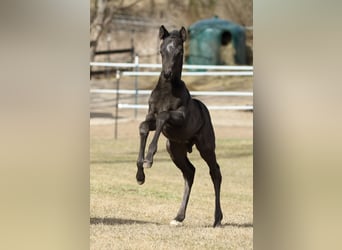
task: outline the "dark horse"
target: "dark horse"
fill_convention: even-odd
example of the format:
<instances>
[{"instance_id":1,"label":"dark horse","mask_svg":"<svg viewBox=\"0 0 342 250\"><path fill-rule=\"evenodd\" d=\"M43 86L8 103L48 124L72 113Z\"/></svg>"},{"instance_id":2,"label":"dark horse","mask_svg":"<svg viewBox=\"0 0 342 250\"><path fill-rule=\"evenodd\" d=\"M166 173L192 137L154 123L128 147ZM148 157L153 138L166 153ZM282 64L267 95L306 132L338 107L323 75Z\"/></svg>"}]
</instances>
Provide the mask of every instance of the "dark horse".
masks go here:
<instances>
[{"instance_id":1,"label":"dark horse","mask_svg":"<svg viewBox=\"0 0 342 250\"><path fill-rule=\"evenodd\" d=\"M157 150L157 144L161 132L167 139L167 150L176 166L181 170L184 178L185 184L183 199L177 215L171 223L173 225L181 224L185 217L186 210L195 173L195 169L187 157L187 152L191 153L193 144L199 151L201 156L206 162L210 169L210 175L214 185L215 193L215 216L214 227L220 225L223 217L220 204L220 188L222 179L219 166L216 160L215 147L215 136L208 109L200 100L192 99L184 83L181 79L181 75L183 62L183 44L186 39L186 31L183 26L179 31L175 30L169 33L162 25L159 31L159 37L162 41L160 47L160 51L162 58L162 69L158 83L152 92L149 101L149 109L145 120L141 123L139 128L140 136L140 149L137 162L137 172L136 177L137 181L140 185L144 183L145 179L144 168L151 168L153 161L153 157ZM155 133L145 158L145 151L146 141L150 131L155 131Z\"/></svg>"}]
</instances>

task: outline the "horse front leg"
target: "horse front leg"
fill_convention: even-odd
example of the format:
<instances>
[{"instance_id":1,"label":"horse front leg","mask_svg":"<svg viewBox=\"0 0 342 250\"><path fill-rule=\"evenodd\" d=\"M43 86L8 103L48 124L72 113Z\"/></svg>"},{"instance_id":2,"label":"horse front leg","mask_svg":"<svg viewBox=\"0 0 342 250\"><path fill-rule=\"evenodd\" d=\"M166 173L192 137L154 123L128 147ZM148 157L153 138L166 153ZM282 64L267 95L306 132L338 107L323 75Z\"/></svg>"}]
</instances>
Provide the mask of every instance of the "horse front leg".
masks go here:
<instances>
[{"instance_id":1,"label":"horse front leg","mask_svg":"<svg viewBox=\"0 0 342 250\"><path fill-rule=\"evenodd\" d=\"M150 131L155 130L156 126L156 122L153 115L149 113L146 117L145 121L142 122L139 127L140 139L140 145L138 157L137 162L137 170L136 179L139 185L143 184L145 180L145 176L144 172L143 167L145 152L146 143L149 132Z\"/></svg>"},{"instance_id":2,"label":"horse front leg","mask_svg":"<svg viewBox=\"0 0 342 250\"><path fill-rule=\"evenodd\" d=\"M166 112L166 111L159 114L158 115L156 119L156 128L154 136L149 146L149 147L143 166L144 168L148 168L152 167L153 161L153 157L155 154L157 150L157 146L160 135L162 131L162 129L164 125L169 118L170 116L169 112Z\"/></svg>"}]
</instances>

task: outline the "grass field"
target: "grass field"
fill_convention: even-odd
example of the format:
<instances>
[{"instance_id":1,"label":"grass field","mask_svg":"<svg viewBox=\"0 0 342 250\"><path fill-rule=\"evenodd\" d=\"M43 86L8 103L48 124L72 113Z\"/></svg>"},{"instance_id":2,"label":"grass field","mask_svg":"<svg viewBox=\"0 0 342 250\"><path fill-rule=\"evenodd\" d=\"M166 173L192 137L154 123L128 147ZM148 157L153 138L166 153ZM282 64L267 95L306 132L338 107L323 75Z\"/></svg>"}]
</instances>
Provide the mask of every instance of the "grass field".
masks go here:
<instances>
[{"instance_id":1,"label":"grass field","mask_svg":"<svg viewBox=\"0 0 342 250\"><path fill-rule=\"evenodd\" d=\"M216 152L223 178L221 200L224 217L222 222L223 226L215 229L211 227L214 220L214 190L209 174L209 169L196 150L189 157L196 169L196 175L187 211L187 215L182 227L173 227L169 225L178 210L183 192L183 179L181 173L172 163L165 149L165 139L161 137L158 151L154 159L154 164L151 169L145 170L146 180L144 185L140 186L136 183L135 177L136 171L136 160L138 149L138 142L136 138L115 140L111 138L91 137L90 198L90 243L91 249L233 249L253 249L253 154L252 139L217 139L217 148Z\"/></svg>"}]
</instances>

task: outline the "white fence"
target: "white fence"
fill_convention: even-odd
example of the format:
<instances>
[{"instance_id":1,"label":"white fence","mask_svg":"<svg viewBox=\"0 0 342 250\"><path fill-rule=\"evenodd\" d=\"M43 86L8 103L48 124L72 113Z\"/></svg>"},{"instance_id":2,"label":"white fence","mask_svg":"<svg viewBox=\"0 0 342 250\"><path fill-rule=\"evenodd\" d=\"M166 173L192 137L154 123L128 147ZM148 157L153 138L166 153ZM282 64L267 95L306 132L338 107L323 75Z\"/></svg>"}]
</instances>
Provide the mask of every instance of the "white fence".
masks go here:
<instances>
[{"instance_id":1,"label":"white fence","mask_svg":"<svg viewBox=\"0 0 342 250\"><path fill-rule=\"evenodd\" d=\"M116 68L162 68L162 64L139 64L139 60L136 56L135 63L120 63L100 62L91 62L90 65L91 66L109 67ZM240 66L220 65L183 65L183 69L191 69L196 70L194 69L213 70L227 70L236 71L234 70L241 71L253 71L253 66Z\"/></svg>"},{"instance_id":2,"label":"white fence","mask_svg":"<svg viewBox=\"0 0 342 250\"><path fill-rule=\"evenodd\" d=\"M135 59L135 63L120 63L98 62L91 62L89 66L108 67L116 68L116 89L91 89L90 93L107 94L116 94L115 125L115 140L117 137L118 131L118 109L134 109L136 119L137 117L137 109L147 109L149 105L144 105L138 104L138 95L149 95L152 90L139 90L138 85L138 76L159 76L161 72L142 72L138 70L141 68L161 68L162 64L139 64L139 59L136 55ZM198 70L217 70L215 71L183 71L181 76L253 76L253 66L232 66L210 65L183 65L183 69ZM253 92L211 91L191 91L190 94L196 96L246 96L253 97ZM135 90L120 89L120 76L135 76ZM229 106L212 106L208 105L208 110L253 110L253 105L237 106L239 105ZM135 104L121 103L119 101L120 94L134 95L135 100ZM132 68L136 71L125 71L121 72L119 68Z\"/></svg>"},{"instance_id":3,"label":"white fence","mask_svg":"<svg viewBox=\"0 0 342 250\"><path fill-rule=\"evenodd\" d=\"M152 90L139 90L137 85L137 76L159 76L161 71L155 72L149 72L139 71L140 68L162 68L162 64L139 64L139 59L137 56L134 63L121 63L99 62L91 62L89 66L107 67L116 68L117 72L116 76L118 81L117 89L91 89L90 93L115 94L118 96L120 94L128 94L135 95L135 104L120 103L116 104L118 108L127 109L148 109L147 105L139 105L137 101L139 95L149 95ZM253 76L253 66L237 66L215 65L183 65L183 69L198 70L217 70L215 71L183 71L182 76ZM223 91L191 91L190 94L194 96L253 96L253 92ZM136 76L135 90L119 89L119 80L121 76ZM236 106L208 106L208 110L254 110L252 105ZM119 68L134 68L136 71L120 71Z\"/></svg>"},{"instance_id":4,"label":"white fence","mask_svg":"<svg viewBox=\"0 0 342 250\"><path fill-rule=\"evenodd\" d=\"M218 70L220 71L208 72L194 72L188 71L182 72L182 76L253 76L253 66L240 66L218 65L183 65L183 69L200 70L200 69L205 70ZM137 70L140 68L162 68L162 64L138 64L139 60L136 56L135 63L120 63L98 62L91 62L89 66L109 67L118 69L121 68L135 68L137 71L125 71L120 74L123 76L159 76L161 71L153 72L141 72Z\"/></svg>"},{"instance_id":5,"label":"white fence","mask_svg":"<svg viewBox=\"0 0 342 250\"><path fill-rule=\"evenodd\" d=\"M191 96L253 96L253 92L247 92L227 91L190 91ZM138 93L140 95L150 95L152 91L150 90L132 90L118 89L120 90L112 89L93 89L89 91L92 93L115 94L117 93L122 94L134 94Z\"/></svg>"},{"instance_id":6,"label":"white fence","mask_svg":"<svg viewBox=\"0 0 342 250\"><path fill-rule=\"evenodd\" d=\"M210 110L251 110L254 108L250 105L238 106L239 105L233 106L216 106L206 105L206 107ZM126 109L148 109L148 105L130 104L123 104L119 103L118 106L119 108Z\"/></svg>"}]
</instances>

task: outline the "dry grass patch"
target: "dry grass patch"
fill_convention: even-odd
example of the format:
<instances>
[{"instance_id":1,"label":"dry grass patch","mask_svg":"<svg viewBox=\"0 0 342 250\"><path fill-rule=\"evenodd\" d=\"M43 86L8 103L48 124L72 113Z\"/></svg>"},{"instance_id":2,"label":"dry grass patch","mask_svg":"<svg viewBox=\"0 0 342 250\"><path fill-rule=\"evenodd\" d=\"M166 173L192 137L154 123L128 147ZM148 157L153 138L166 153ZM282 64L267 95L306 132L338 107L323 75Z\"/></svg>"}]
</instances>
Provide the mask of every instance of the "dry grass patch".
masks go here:
<instances>
[{"instance_id":1,"label":"dry grass patch","mask_svg":"<svg viewBox=\"0 0 342 250\"><path fill-rule=\"evenodd\" d=\"M169 227L169 222L175 216L180 204L183 191L183 179L181 173L170 160L165 148L165 139L161 138L153 167L145 171L147 181L141 186L137 185L135 178L138 147L138 141L134 139L117 140L100 138L91 138L91 170L90 239L91 249L252 249L253 221L252 188L253 184L252 155L252 139L236 139L232 140L224 139L217 139L217 154L223 177L221 201L224 215L222 228L211 228L214 218L214 191L208 168L195 149L190 158L196 168L196 174L187 212L187 216L182 227Z\"/></svg>"}]
</instances>

